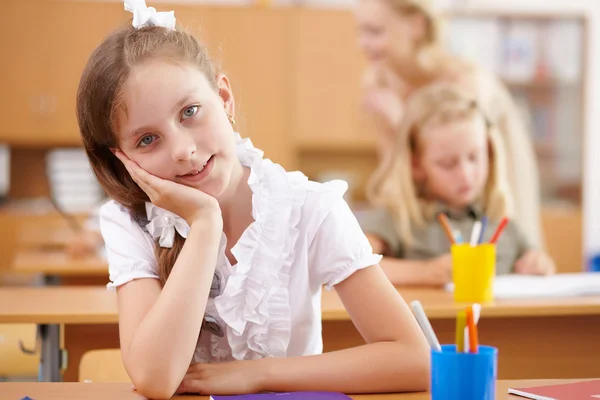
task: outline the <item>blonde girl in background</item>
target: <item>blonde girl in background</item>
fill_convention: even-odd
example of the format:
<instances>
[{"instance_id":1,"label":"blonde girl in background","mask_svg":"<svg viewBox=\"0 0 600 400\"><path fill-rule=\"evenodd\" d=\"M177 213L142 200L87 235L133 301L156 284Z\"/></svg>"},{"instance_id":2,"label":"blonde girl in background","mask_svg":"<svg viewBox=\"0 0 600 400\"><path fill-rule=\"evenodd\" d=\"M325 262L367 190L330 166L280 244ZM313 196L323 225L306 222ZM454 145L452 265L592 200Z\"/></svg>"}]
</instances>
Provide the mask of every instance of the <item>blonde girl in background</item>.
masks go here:
<instances>
[{"instance_id":1,"label":"blonde girl in background","mask_svg":"<svg viewBox=\"0 0 600 400\"><path fill-rule=\"evenodd\" d=\"M117 290L121 352L124 365L136 389L149 398L170 398L174 393L239 394L266 391L295 391L386 392L426 390L429 382L429 346L405 302L384 275L368 241L342 196L348 187L341 180L322 184L311 182L300 172L288 173L234 131L235 101L228 77L217 70L206 51L192 35L176 28L173 13L158 13L140 1L125 1L125 8L134 13L133 24L108 36L91 55L81 78L77 99L77 113L84 146L97 178L111 199L100 211L100 224L109 262L110 288ZM335 289L367 344L360 347L323 354L321 331L321 288Z\"/></svg>"},{"instance_id":2,"label":"blonde girl in background","mask_svg":"<svg viewBox=\"0 0 600 400\"><path fill-rule=\"evenodd\" d=\"M377 139L381 163L388 156L398 129L404 119L406 103L410 97L431 84L441 82L459 83L468 89L497 129L506 150L507 162L507 182L513 194L515 216L529 239L535 246L543 246L542 231L540 217L540 187L536 159L531 139L521 115L505 85L496 77L478 67L450 53L442 44L442 18L435 12L433 2L429 0L359 0L355 12L358 29L358 43L368 61L368 67L365 72L363 105L379 124Z\"/></svg>"},{"instance_id":3,"label":"blonde girl in background","mask_svg":"<svg viewBox=\"0 0 600 400\"><path fill-rule=\"evenodd\" d=\"M360 222L375 251L387 255L380 263L393 284L443 285L451 280L452 267L448 239L436 218L438 213L445 213L458 234L469 241L474 223L485 217L489 220L482 239L489 240L503 216L512 216L510 188L506 178L507 174L504 143L498 131L468 90L457 84L438 83L421 90L411 98L406 107L393 152L374 174L368 189L369 200L379 208L362 215ZM556 269L551 259L534 245L522 228L518 218L512 218L497 244L497 273L549 274Z\"/></svg>"}]
</instances>

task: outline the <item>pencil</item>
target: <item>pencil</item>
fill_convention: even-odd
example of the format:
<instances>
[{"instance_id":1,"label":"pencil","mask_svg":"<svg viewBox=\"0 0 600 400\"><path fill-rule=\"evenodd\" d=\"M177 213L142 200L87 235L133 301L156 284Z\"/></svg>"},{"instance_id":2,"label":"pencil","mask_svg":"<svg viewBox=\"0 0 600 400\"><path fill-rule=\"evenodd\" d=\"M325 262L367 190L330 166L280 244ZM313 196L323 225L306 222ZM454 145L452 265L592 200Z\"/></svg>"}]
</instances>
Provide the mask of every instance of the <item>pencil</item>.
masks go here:
<instances>
[{"instance_id":1,"label":"pencil","mask_svg":"<svg viewBox=\"0 0 600 400\"><path fill-rule=\"evenodd\" d=\"M438 213L437 218L445 232L446 235L451 244L455 244L454 236L453 235L452 230L448 221L447 216L443 213Z\"/></svg>"},{"instance_id":2,"label":"pencil","mask_svg":"<svg viewBox=\"0 0 600 400\"><path fill-rule=\"evenodd\" d=\"M466 311L466 315L468 331L469 341L469 351L467 352L474 353L478 353L478 335L477 326L475 323L474 313L472 307L468 307Z\"/></svg>"},{"instance_id":3,"label":"pencil","mask_svg":"<svg viewBox=\"0 0 600 400\"><path fill-rule=\"evenodd\" d=\"M457 353L464 352L464 335L466 323L466 314L464 310L460 310L457 314L456 323L456 334L455 332L456 351Z\"/></svg>"},{"instance_id":4,"label":"pencil","mask_svg":"<svg viewBox=\"0 0 600 400\"><path fill-rule=\"evenodd\" d=\"M496 244L496 243L509 221L508 217L503 217L495 232L490 241L491 244Z\"/></svg>"}]
</instances>

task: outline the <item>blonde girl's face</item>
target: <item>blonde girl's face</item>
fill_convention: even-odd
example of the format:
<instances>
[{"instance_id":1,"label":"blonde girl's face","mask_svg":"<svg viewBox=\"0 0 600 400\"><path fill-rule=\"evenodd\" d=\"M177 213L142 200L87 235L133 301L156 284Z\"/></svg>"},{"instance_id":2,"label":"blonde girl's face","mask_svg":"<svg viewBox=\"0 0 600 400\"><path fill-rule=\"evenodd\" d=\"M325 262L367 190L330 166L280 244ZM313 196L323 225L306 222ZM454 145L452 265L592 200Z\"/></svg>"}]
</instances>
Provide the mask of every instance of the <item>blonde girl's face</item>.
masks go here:
<instances>
[{"instance_id":1,"label":"blonde girl's face","mask_svg":"<svg viewBox=\"0 0 600 400\"><path fill-rule=\"evenodd\" d=\"M203 73L191 65L182 65L154 60L135 67L123 85L123 104L116 113L119 148L132 160L153 175L201 190L214 197L218 197L227 188L236 160L234 135L227 113L233 114L233 98L227 78L221 75L218 80L218 93L211 85Z\"/></svg>"},{"instance_id":2,"label":"blonde girl's face","mask_svg":"<svg viewBox=\"0 0 600 400\"><path fill-rule=\"evenodd\" d=\"M384 64L397 67L405 63L415 56L415 50L416 36L422 35L420 20L414 16L405 16L393 9L387 0L359 0L355 10L355 18L357 26L358 44L360 49L372 64Z\"/></svg>"},{"instance_id":3,"label":"blonde girl's face","mask_svg":"<svg viewBox=\"0 0 600 400\"><path fill-rule=\"evenodd\" d=\"M423 128L418 139L418 148L413 161L413 172L415 180L421 183L425 193L429 198L441 201L451 207L461 209L474 203L482 194L485 188L489 172L489 149L485 123L482 118L474 117Z\"/></svg>"}]
</instances>

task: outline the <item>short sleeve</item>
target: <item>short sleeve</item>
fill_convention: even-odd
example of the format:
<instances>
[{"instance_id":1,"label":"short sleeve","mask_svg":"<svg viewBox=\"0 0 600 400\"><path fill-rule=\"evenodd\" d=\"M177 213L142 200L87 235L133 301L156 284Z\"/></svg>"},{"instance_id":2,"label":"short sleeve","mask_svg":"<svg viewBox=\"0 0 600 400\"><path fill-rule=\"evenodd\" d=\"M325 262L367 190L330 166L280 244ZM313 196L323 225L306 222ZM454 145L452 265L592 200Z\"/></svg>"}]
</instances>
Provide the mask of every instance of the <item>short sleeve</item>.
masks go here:
<instances>
[{"instance_id":1,"label":"short sleeve","mask_svg":"<svg viewBox=\"0 0 600 400\"><path fill-rule=\"evenodd\" d=\"M373 253L372 248L351 210L342 197L335 198L331 207L316 231L315 235L309 247L309 259L311 271L319 281L328 290L349 277L356 271L379 263L382 257Z\"/></svg>"},{"instance_id":2,"label":"short sleeve","mask_svg":"<svg viewBox=\"0 0 600 400\"><path fill-rule=\"evenodd\" d=\"M101 207L99 214L100 228L105 244L109 267L110 282L106 287L113 289L135 279L148 278L158 279L158 269L154 251L154 244L151 237L134 221L128 210L113 200Z\"/></svg>"},{"instance_id":3,"label":"short sleeve","mask_svg":"<svg viewBox=\"0 0 600 400\"><path fill-rule=\"evenodd\" d=\"M397 235L396 232L392 217L388 211L382 208L375 209L362 210L355 213L358 221L364 233L376 236L386 244L393 256L398 256L401 252L402 247Z\"/></svg>"}]
</instances>

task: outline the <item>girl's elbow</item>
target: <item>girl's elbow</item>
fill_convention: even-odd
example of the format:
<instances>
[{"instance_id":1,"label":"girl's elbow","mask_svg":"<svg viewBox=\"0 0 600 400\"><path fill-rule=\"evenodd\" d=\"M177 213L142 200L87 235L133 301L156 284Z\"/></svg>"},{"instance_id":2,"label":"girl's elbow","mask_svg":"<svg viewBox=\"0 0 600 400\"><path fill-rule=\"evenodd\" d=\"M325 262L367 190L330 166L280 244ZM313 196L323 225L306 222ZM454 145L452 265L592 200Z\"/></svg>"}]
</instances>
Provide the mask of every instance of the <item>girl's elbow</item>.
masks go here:
<instances>
[{"instance_id":1,"label":"girl's elbow","mask_svg":"<svg viewBox=\"0 0 600 400\"><path fill-rule=\"evenodd\" d=\"M427 342L423 343L420 341L416 343L401 343L403 356L403 360L409 360L408 364L404 364L402 368L407 379L397 380L398 384L403 386L394 388L394 390L402 391L417 392L425 391L429 390L430 384L431 363L430 362L430 348Z\"/></svg>"},{"instance_id":2,"label":"girl's elbow","mask_svg":"<svg viewBox=\"0 0 600 400\"><path fill-rule=\"evenodd\" d=\"M416 362L415 369L415 380L414 382L416 391L427 391L430 389L430 385L431 367L429 357L425 358L421 358Z\"/></svg>"},{"instance_id":3,"label":"girl's elbow","mask_svg":"<svg viewBox=\"0 0 600 400\"><path fill-rule=\"evenodd\" d=\"M181 379L176 378L170 374L166 373L161 376L157 376L154 374L146 372L142 372L131 376L132 382L135 390L147 398L159 400L166 399L170 399L175 393L181 382Z\"/></svg>"}]
</instances>

